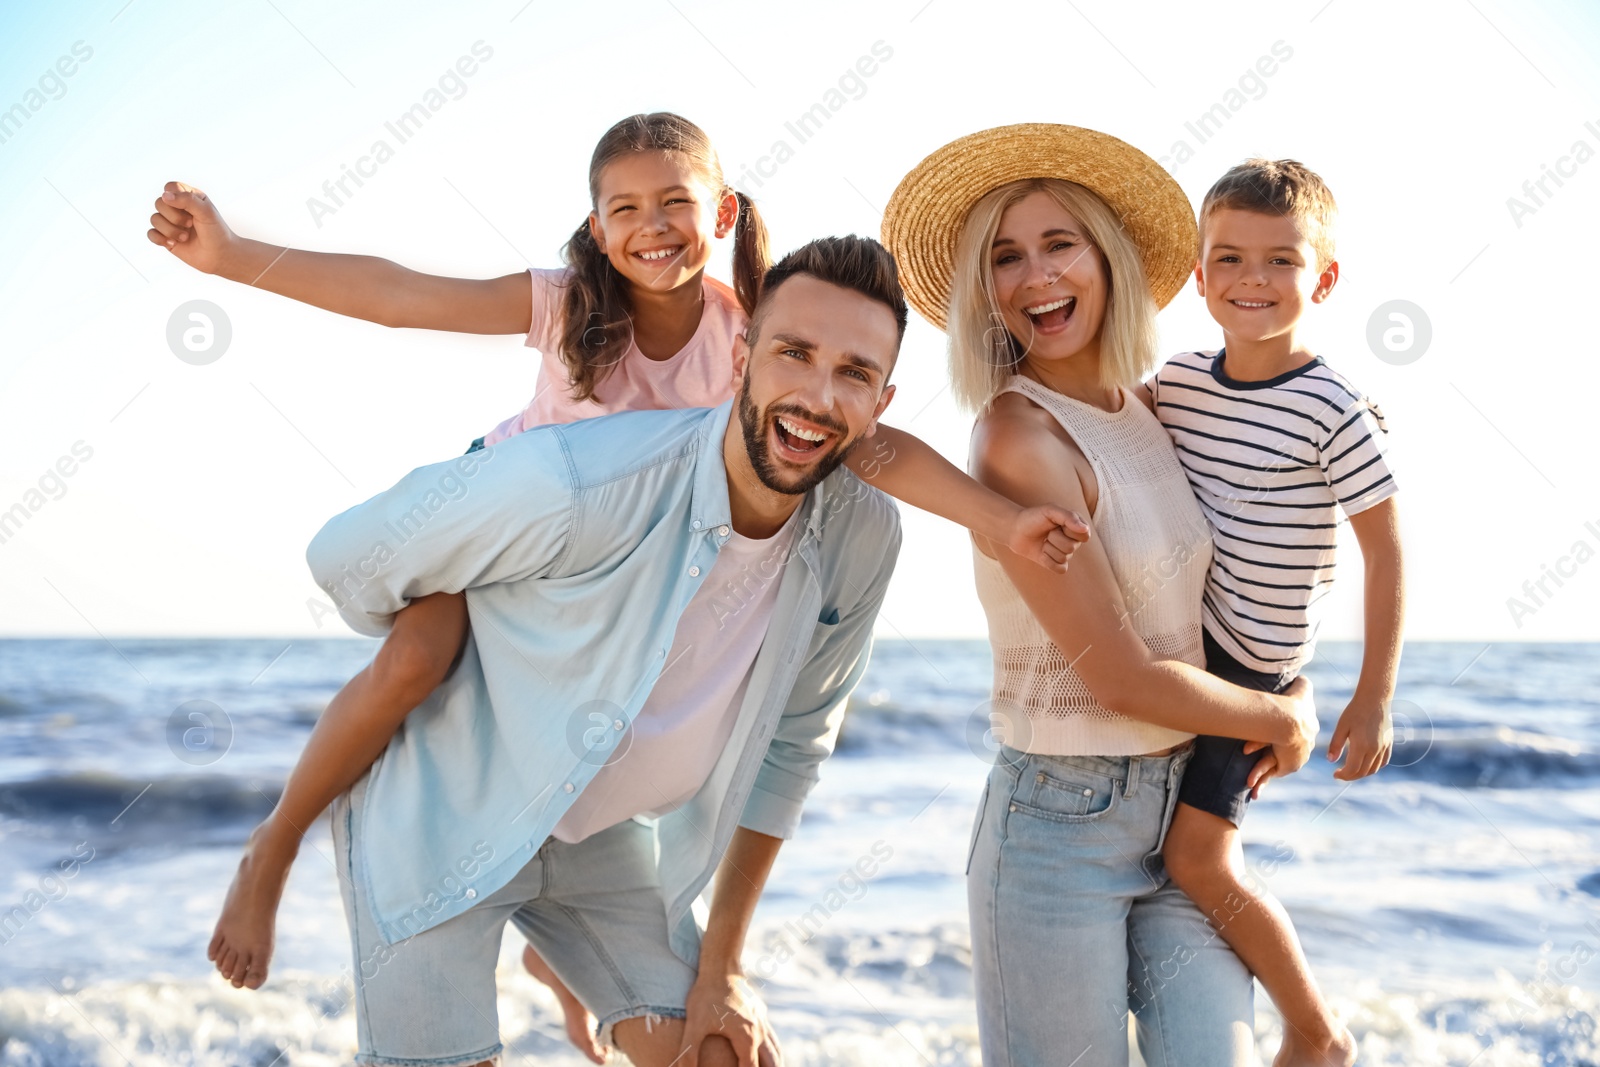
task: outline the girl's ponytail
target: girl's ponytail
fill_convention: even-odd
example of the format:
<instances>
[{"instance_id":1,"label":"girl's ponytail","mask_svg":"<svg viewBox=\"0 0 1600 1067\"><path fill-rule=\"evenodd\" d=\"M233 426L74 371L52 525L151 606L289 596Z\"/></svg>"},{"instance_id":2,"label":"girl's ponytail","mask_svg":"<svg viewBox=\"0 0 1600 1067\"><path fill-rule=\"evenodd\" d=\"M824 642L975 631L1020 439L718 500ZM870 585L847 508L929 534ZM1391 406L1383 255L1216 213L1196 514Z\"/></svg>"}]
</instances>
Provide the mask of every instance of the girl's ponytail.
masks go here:
<instances>
[{"instance_id":1,"label":"girl's ponytail","mask_svg":"<svg viewBox=\"0 0 1600 1067\"><path fill-rule=\"evenodd\" d=\"M771 264L768 233L763 220L753 201L746 194L734 190L740 210L735 228L735 244L733 253L732 272L735 292L747 316L753 315L763 279Z\"/></svg>"},{"instance_id":2,"label":"girl's ponytail","mask_svg":"<svg viewBox=\"0 0 1600 1067\"><path fill-rule=\"evenodd\" d=\"M586 218L563 247L563 258L569 269L563 306L563 326L559 352L569 378L572 398L579 401L589 400L614 365L624 356L631 337L631 300L624 280L595 242Z\"/></svg>"}]
</instances>

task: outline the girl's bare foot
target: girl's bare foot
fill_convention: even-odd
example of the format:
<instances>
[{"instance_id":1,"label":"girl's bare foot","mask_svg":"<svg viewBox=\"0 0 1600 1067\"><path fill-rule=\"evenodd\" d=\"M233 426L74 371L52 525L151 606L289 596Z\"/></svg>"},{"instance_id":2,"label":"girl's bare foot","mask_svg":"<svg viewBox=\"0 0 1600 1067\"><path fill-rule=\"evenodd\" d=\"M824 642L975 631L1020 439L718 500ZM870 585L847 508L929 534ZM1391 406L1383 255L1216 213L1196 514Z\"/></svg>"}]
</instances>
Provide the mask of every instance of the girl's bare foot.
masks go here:
<instances>
[{"instance_id":1,"label":"girl's bare foot","mask_svg":"<svg viewBox=\"0 0 1600 1067\"><path fill-rule=\"evenodd\" d=\"M258 989L265 981L273 952L276 913L298 845L299 834L280 831L271 816L251 833L208 948L207 958L215 963L220 974L236 988Z\"/></svg>"},{"instance_id":2,"label":"girl's bare foot","mask_svg":"<svg viewBox=\"0 0 1600 1067\"><path fill-rule=\"evenodd\" d=\"M609 1062L609 1050L599 1047L594 1035L594 1018L569 989L565 986L530 944L524 949L523 965L531 975L551 989L556 996L564 1014L565 1029L571 1043L596 1065Z\"/></svg>"},{"instance_id":3,"label":"girl's bare foot","mask_svg":"<svg viewBox=\"0 0 1600 1067\"><path fill-rule=\"evenodd\" d=\"M1357 1045L1351 1032L1347 1028L1339 1027L1325 1043L1309 1038L1299 1030L1285 1022L1284 1026L1285 1036L1279 1051L1273 1062L1273 1067L1353 1067L1357 1058Z\"/></svg>"}]
</instances>

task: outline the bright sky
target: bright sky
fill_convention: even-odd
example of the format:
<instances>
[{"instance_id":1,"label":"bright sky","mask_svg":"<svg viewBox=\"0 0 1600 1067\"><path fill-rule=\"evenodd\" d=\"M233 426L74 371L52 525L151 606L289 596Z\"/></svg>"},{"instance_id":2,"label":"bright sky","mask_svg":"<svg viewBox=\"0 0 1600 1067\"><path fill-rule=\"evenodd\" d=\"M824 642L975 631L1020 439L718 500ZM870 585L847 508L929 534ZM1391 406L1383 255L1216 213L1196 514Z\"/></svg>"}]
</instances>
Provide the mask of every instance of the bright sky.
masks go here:
<instances>
[{"instance_id":1,"label":"bright sky","mask_svg":"<svg viewBox=\"0 0 1600 1067\"><path fill-rule=\"evenodd\" d=\"M516 339L391 332L195 273L143 239L153 201L168 178L204 187L238 233L299 247L383 255L419 269L479 277L558 263L558 246L587 213L586 159L605 127L633 111L678 110L712 133L729 177L759 199L780 251L828 233L878 234L881 209L899 178L929 151L968 131L1025 120L1096 127L1175 162L1175 174L1196 204L1214 177L1247 154L1300 158L1324 175L1340 200L1342 281L1311 321L1318 350L1381 403L1396 437L1411 580L1412 638L1600 639L1600 482L1593 434L1597 371L1591 253L1600 235L1600 14L1583 0L1394 2L1341 0L1239 5L1072 3L1034 10L957 0L769 6L685 0L586 5L506 0L474 5L102 0L74 5L6 5L0 23L0 514L21 503L28 517L0 543L0 634L341 634L337 621L314 619L303 547L326 518L389 485L411 467L452 456L531 396L536 360ZM879 624L883 635L983 635L964 534L908 508L904 552ZM897 373L900 391L887 417L964 464L968 424L945 392L943 336L915 319ZM207 366L179 361L165 339L174 309L199 298L222 307L233 332L227 352ZM1392 299L1416 304L1431 323L1430 347L1411 363L1380 360L1367 341L1369 318ZM1191 287L1161 316L1166 349L1215 347L1220 336ZM314 218L307 202L383 138L394 154L334 211ZM1328 636L1359 633L1359 565L1352 543ZM384 126L441 87L432 119L402 145ZM838 108L803 144L786 125L821 101ZM1229 117L1203 142L1188 127L1220 102ZM794 154L780 168L753 169L781 140ZM469 78L451 72L476 47L480 61ZM870 78L853 74L859 58L879 56Z\"/></svg>"}]
</instances>

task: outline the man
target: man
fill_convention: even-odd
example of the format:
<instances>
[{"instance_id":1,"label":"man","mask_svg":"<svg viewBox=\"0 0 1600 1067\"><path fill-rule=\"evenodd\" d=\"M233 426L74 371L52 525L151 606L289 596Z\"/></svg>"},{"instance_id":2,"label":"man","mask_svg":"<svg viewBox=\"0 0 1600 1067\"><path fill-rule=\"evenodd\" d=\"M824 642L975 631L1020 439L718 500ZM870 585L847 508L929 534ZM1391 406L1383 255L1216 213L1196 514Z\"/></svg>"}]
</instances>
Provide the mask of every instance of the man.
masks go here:
<instances>
[{"instance_id":1,"label":"man","mask_svg":"<svg viewBox=\"0 0 1600 1067\"><path fill-rule=\"evenodd\" d=\"M777 1047L739 971L744 933L782 839L791 836L867 660L872 629L901 543L897 509L838 464L869 435L895 392L889 381L908 316L891 256L874 241L851 237L817 240L789 255L768 274L759 306L734 355L735 400L716 409L629 413L528 432L480 454L416 470L391 489L330 521L307 551L314 573L355 629L377 634L410 598L465 588L472 630L453 675L410 716L381 759L334 808L335 845L356 960L359 1057L363 1062L468 1065L499 1055L494 972L504 922L514 920L551 967L598 1017L602 1035L641 1065L773 1062ZM722 862L703 940L690 908Z\"/></svg>"}]
</instances>

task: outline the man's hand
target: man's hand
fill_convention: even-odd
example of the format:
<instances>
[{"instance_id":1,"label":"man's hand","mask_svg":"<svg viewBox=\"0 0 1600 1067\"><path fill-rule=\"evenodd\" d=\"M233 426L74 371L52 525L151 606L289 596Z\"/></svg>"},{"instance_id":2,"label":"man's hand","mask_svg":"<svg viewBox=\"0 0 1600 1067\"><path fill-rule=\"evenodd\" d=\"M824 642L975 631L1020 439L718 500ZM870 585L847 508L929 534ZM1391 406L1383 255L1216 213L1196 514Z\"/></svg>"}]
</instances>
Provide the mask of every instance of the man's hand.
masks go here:
<instances>
[{"instance_id":1,"label":"man's hand","mask_svg":"<svg viewBox=\"0 0 1600 1067\"><path fill-rule=\"evenodd\" d=\"M1071 555L1078 546L1090 538L1090 529L1087 523L1074 512L1050 505L1020 509L1007 541L1007 547L1013 554L1032 561L1056 573L1066 573Z\"/></svg>"},{"instance_id":2,"label":"man's hand","mask_svg":"<svg viewBox=\"0 0 1600 1067\"><path fill-rule=\"evenodd\" d=\"M690 991L686 1003L685 1047L674 1067L697 1067L701 1046L708 1037L720 1035L730 1043L741 1067L782 1067L784 1061L775 1036L768 1021L765 1003L740 974L719 975L702 973Z\"/></svg>"},{"instance_id":3,"label":"man's hand","mask_svg":"<svg viewBox=\"0 0 1600 1067\"><path fill-rule=\"evenodd\" d=\"M157 212L151 216L147 238L153 243L167 248L182 261L202 272L218 274L237 240L207 196L200 190L180 182L167 182L161 197L155 203Z\"/></svg>"},{"instance_id":4,"label":"man's hand","mask_svg":"<svg viewBox=\"0 0 1600 1067\"><path fill-rule=\"evenodd\" d=\"M1388 702L1365 698L1358 692L1339 717L1327 754L1328 761L1335 762L1345 755L1344 765L1333 773L1335 778L1344 781L1354 781L1375 773L1389 763L1392 754L1393 730Z\"/></svg>"}]
</instances>

